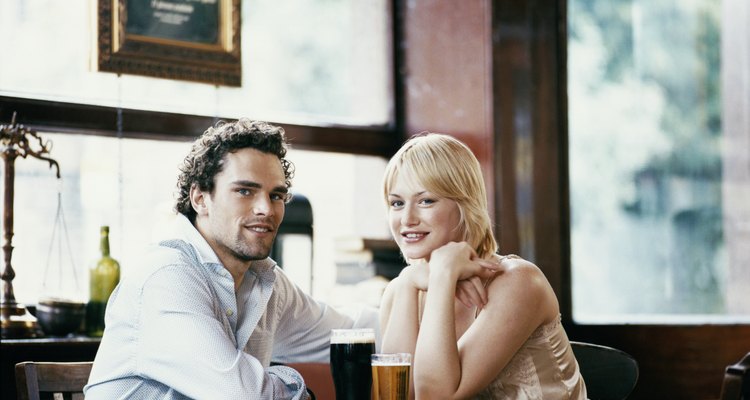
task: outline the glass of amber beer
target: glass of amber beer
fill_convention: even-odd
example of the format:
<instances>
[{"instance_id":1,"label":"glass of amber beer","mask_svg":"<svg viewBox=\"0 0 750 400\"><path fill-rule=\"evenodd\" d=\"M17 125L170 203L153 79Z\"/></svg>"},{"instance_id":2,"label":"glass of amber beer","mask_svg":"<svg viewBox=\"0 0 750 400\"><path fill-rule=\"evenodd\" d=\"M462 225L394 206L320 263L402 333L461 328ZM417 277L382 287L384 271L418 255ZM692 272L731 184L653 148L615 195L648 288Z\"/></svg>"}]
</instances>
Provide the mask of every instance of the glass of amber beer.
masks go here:
<instances>
[{"instance_id":1,"label":"glass of amber beer","mask_svg":"<svg viewBox=\"0 0 750 400\"><path fill-rule=\"evenodd\" d=\"M373 400L407 400L409 396L409 386L411 362L411 354L407 353L394 353L392 354L373 354L371 357L373 396Z\"/></svg>"},{"instance_id":2,"label":"glass of amber beer","mask_svg":"<svg viewBox=\"0 0 750 400\"><path fill-rule=\"evenodd\" d=\"M375 334L373 329L333 329L331 334L330 351L330 364L336 395L336 400L361 400L370 398L372 385L371 355L375 352Z\"/></svg>"}]
</instances>

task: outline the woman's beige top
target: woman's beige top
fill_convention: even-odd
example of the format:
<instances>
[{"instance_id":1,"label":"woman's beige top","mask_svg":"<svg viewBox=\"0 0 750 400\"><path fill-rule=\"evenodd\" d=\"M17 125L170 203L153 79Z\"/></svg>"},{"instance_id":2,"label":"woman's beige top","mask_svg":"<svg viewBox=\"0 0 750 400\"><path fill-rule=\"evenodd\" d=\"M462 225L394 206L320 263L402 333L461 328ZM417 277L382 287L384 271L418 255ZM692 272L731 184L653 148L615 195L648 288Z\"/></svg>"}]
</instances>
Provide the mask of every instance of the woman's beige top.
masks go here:
<instances>
[{"instance_id":1,"label":"woman's beige top","mask_svg":"<svg viewBox=\"0 0 750 400\"><path fill-rule=\"evenodd\" d=\"M491 384L477 395L474 399L512 399L517 400L548 399L586 399L587 395L585 385L568 339L559 316L555 320L537 328Z\"/></svg>"}]
</instances>

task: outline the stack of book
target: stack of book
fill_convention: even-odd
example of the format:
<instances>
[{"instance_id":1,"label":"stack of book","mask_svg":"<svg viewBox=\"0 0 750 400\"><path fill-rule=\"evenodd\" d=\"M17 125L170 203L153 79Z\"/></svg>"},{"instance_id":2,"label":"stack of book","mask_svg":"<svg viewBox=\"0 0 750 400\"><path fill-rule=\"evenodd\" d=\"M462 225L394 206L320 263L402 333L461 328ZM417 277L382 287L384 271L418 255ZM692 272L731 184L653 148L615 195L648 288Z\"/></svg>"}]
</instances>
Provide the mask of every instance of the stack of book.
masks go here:
<instances>
[{"instance_id":1,"label":"stack of book","mask_svg":"<svg viewBox=\"0 0 750 400\"><path fill-rule=\"evenodd\" d=\"M389 280L397 276L406 264L400 253L398 246L392 239L378 239L354 237L338 238L335 243L336 251L336 261L337 275L336 282L340 284L354 284L379 275Z\"/></svg>"}]
</instances>

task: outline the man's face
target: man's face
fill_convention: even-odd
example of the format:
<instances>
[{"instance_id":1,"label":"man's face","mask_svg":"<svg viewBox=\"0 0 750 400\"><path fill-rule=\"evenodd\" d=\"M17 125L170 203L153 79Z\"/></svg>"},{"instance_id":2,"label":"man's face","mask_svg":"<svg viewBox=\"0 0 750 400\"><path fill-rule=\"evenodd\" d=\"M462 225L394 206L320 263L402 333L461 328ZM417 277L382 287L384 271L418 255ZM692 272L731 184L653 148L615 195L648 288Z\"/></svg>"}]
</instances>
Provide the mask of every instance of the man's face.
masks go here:
<instances>
[{"instance_id":1,"label":"man's face","mask_svg":"<svg viewBox=\"0 0 750 400\"><path fill-rule=\"evenodd\" d=\"M204 207L197 207L196 225L225 266L237 263L245 264L252 260L264 259L269 255L278 227L283 219L285 208L285 201L288 190L285 184L285 175L280 161L275 155L262 152L252 148L245 148L232 153L227 153L222 171L215 176L215 185L213 193L203 193Z\"/></svg>"}]
</instances>

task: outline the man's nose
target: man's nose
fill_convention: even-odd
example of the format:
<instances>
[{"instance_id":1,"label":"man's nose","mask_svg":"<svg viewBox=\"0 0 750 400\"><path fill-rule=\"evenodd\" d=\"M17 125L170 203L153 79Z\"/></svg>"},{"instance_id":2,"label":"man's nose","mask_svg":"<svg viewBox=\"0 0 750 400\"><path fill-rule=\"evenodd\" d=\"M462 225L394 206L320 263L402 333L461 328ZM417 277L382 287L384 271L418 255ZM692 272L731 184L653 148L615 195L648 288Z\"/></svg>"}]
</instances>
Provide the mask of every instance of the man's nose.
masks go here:
<instances>
[{"instance_id":1,"label":"man's nose","mask_svg":"<svg viewBox=\"0 0 750 400\"><path fill-rule=\"evenodd\" d=\"M265 195L260 195L255 198L252 205L253 213L257 215L265 215L267 216L272 214L273 210L272 202L269 194L263 194Z\"/></svg>"}]
</instances>

